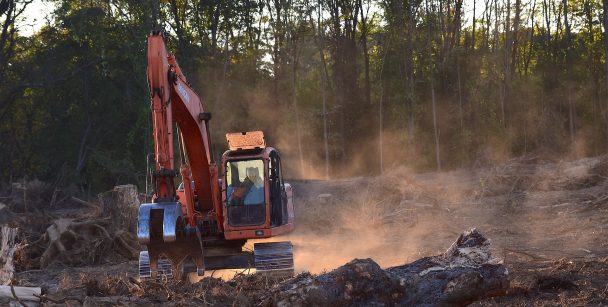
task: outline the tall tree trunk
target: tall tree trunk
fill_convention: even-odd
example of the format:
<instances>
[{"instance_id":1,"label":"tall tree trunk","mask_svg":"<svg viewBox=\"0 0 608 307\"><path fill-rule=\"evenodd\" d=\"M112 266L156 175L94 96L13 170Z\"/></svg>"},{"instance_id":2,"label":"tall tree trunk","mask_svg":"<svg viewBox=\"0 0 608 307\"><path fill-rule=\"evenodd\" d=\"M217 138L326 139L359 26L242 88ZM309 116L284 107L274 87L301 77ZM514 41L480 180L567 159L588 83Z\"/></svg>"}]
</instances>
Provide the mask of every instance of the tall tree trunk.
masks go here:
<instances>
[{"instance_id":1,"label":"tall tree trunk","mask_svg":"<svg viewBox=\"0 0 608 307\"><path fill-rule=\"evenodd\" d=\"M325 73L321 71L322 77L322 101L323 123L323 134L324 144L325 166L325 180L329 179L330 167L329 147L328 144L328 131L327 108L326 88L327 81L327 77ZM320 55L323 57L325 55Z\"/></svg>"},{"instance_id":2,"label":"tall tree trunk","mask_svg":"<svg viewBox=\"0 0 608 307\"><path fill-rule=\"evenodd\" d=\"M530 33L528 37L528 50L524 55L524 75L526 81L528 78L529 70L529 66L532 56L535 38L535 29L534 31L535 24L536 2L536 0L532 3L532 7L530 17Z\"/></svg>"},{"instance_id":3,"label":"tall tree trunk","mask_svg":"<svg viewBox=\"0 0 608 307\"><path fill-rule=\"evenodd\" d=\"M476 34L476 0L473 0L473 7L472 26L472 33L471 46L471 50L473 51L475 50Z\"/></svg>"},{"instance_id":4,"label":"tall tree trunk","mask_svg":"<svg viewBox=\"0 0 608 307\"><path fill-rule=\"evenodd\" d=\"M600 116L601 112L601 104L599 97L600 85L598 63L596 56L597 54L594 50L594 48L588 48L588 64L590 76L593 82L592 88L594 93L592 103L593 136L601 135L601 125L603 124ZM586 20L588 45L594 46L595 42L593 30L593 15L591 5L592 5L591 0L583 0L583 7L584 13ZM593 137L593 154L596 155L599 153L598 137Z\"/></svg>"},{"instance_id":5,"label":"tall tree trunk","mask_svg":"<svg viewBox=\"0 0 608 307\"><path fill-rule=\"evenodd\" d=\"M458 92L459 108L459 112L460 122L461 132L464 132L464 120L463 111L462 96L461 81L460 64L460 60L458 56L457 61L457 80Z\"/></svg>"},{"instance_id":6,"label":"tall tree trunk","mask_svg":"<svg viewBox=\"0 0 608 307\"><path fill-rule=\"evenodd\" d=\"M384 80L383 78L384 66L386 62L386 57L388 53L389 49L389 40L386 40L384 47L384 54L382 58L379 75L380 81L379 79L380 84L379 113L379 160L380 174L383 174L384 164L384 152L383 145L384 139L383 141L384 113L383 105L384 103Z\"/></svg>"},{"instance_id":7,"label":"tall tree trunk","mask_svg":"<svg viewBox=\"0 0 608 307\"><path fill-rule=\"evenodd\" d=\"M406 99L407 103L406 108L408 112L408 125L407 129L408 133L408 159L416 159L416 147L415 140L416 136L415 107L416 97L415 78L414 61L413 57L414 51L416 25L415 14L416 8L414 5L414 1L408 1L406 6L407 28L404 25L403 30L408 32L403 34L407 39L405 57L405 78L407 83L405 87L409 89L409 93L406 94Z\"/></svg>"},{"instance_id":8,"label":"tall tree trunk","mask_svg":"<svg viewBox=\"0 0 608 307\"><path fill-rule=\"evenodd\" d=\"M364 62L365 91L365 97L367 105L370 106L371 104L371 89L370 82L369 59L369 54L367 42L368 36L367 17L364 13L362 2L362 0L358 0L359 9L361 16L361 43L363 48Z\"/></svg>"},{"instance_id":9,"label":"tall tree trunk","mask_svg":"<svg viewBox=\"0 0 608 307\"><path fill-rule=\"evenodd\" d=\"M499 85L499 98L501 106L501 127L506 128L506 109L505 105L506 95L506 80L502 80L504 81Z\"/></svg>"},{"instance_id":10,"label":"tall tree trunk","mask_svg":"<svg viewBox=\"0 0 608 307\"><path fill-rule=\"evenodd\" d=\"M547 4L547 0L543 0L543 13L545 24L545 30L546 34L545 43L547 46L551 39L551 12L548 2Z\"/></svg>"},{"instance_id":11,"label":"tall tree trunk","mask_svg":"<svg viewBox=\"0 0 608 307\"><path fill-rule=\"evenodd\" d=\"M603 33L604 40L604 44L605 66L605 83L606 87L605 89L608 93L608 0L603 0L603 14L602 19L604 30L604 35ZM608 148L608 94L606 94L606 112L604 113L604 117L606 128L605 134L607 139L606 144Z\"/></svg>"},{"instance_id":12,"label":"tall tree trunk","mask_svg":"<svg viewBox=\"0 0 608 307\"><path fill-rule=\"evenodd\" d=\"M282 1L278 0L271 1L267 0L266 3L266 7L269 11L268 14L270 18L269 23L271 25L273 33L272 58L273 66L273 96L275 100L275 104L281 100L280 97L279 80L283 79L283 72L285 60L283 54L283 41L285 36L283 24L283 19ZM274 15L272 9L274 7Z\"/></svg>"},{"instance_id":13,"label":"tall tree trunk","mask_svg":"<svg viewBox=\"0 0 608 307\"><path fill-rule=\"evenodd\" d=\"M507 0L506 14L505 23L505 43L503 63L504 74L503 78L501 100L502 120L503 128L507 128L507 104L510 87L510 82L512 77L512 73L510 69L510 56L512 44L511 23L511 1Z\"/></svg>"},{"instance_id":14,"label":"tall tree trunk","mask_svg":"<svg viewBox=\"0 0 608 307\"><path fill-rule=\"evenodd\" d=\"M490 34L491 18L492 10L490 5L493 4L489 1L491 0L486 0L485 3L485 9L486 7L485 14L485 25L484 38L483 47L485 51L489 50L490 41Z\"/></svg>"},{"instance_id":15,"label":"tall tree trunk","mask_svg":"<svg viewBox=\"0 0 608 307\"><path fill-rule=\"evenodd\" d=\"M88 144L88 139L90 135L92 124L89 108L90 100L90 89L89 78L88 73L85 72L83 79L84 98L82 102L83 104L83 109L85 110L87 121L87 125L82 137L79 148L78 155L75 168L76 174L80 175L84 169L88 155L89 151Z\"/></svg>"},{"instance_id":16,"label":"tall tree trunk","mask_svg":"<svg viewBox=\"0 0 608 307\"><path fill-rule=\"evenodd\" d=\"M460 45L461 36L462 16L462 11L463 1L461 0L456 0L455 15L456 13L455 19L456 17L455 24L455 30L454 28L455 34L454 47L459 47Z\"/></svg>"},{"instance_id":17,"label":"tall tree trunk","mask_svg":"<svg viewBox=\"0 0 608 307\"><path fill-rule=\"evenodd\" d=\"M570 24L568 18L568 0L563 0L564 14L564 24L566 35L566 87L568 103L569 119L569 123L571 142L573 145L575 141L575 134L576 130L575 121L576 114L575 106L571 92L572 87L571 86L572 79L571 72L571 31Z\"/></svg>"},{"instance_id":18,"label":"tall tree trunk","mask_svg":"<svg viewBox=\"0 0 608 307\"><path fill-rule=\"evenodd\" d=\"M434 135L435 145L436 163L437 171L441 171L440 147L439 137L439 133L437 125L437 114L436 107L435 90L433 78L431 77L430 83L431 83L432 106L433 117L433 121Z\"/></svg>"},{"instance_id":19,"label":"tall tree trunk","mask_svg":"<svg viewBox=\"0 0 608 307\"><path fill-rule=\"evenodd\" d=\"M517 48L519 40L518 36L519 36L520 17L521 13L521 0L516 0L515 7L515 15L513 25L513 30L511 36L511 59L510 68L511 78L516 73L517 57Z\"/></svg>"},{"instance_id":20,"label":"tall tree trunk","mask_svg":"<svg viewBox=\"0 0 608 307\"><path fill-rule=\"evenodd\" d=\"M222 107L223 97L225 90L228 68L230 62L230 58L229 43L231 35L227 26L226 30L226 34L224 45L224 59L222 67L222 74L221 81L219 85L219 89L217 91L215 102L215 109L217 110Z\"/></svg>"},{"instance_id":21,"label":"tall tree trunk","mask_svg":"<svg viewBox=\"0 0 608 307\"><path fill-rule=\"evenodd\" d=\"M341 5L345 5L340 1L330 1L329 4L330 33L334 34L332 37L333 49L331 47L333 63L333 71L335 105L339 130L338 149L340 151L341 161L345 162L348 158L346 144L348 134L346 113L352 111L346 106L349 92L352 88L347 85L350 78L354 77L348 75L347 61L355 60L350 58L351 50L349 44L349 31L346 24L342 27L342 22L345 18L345 12Z\"/></svg>"},{"instance_id":22,"label":"tall tree trunk","mask_svg":"<svg viewBox=\"0 0 608 307\"><path fill-rule=\"evenodd\" d=\"M460 119L461 133L465 132L464 131L464 121L463 114L462 93L461 78L460 63L460 53L457 53L456 59L457 63L457 83L458 89L459 111ZM460 46L460 35L462 23L461 24L462 4L462 0L457 0L456 11L457 17L457 21L456 25L457 29L455 30L457 33L456 37L457 47ZM475 18L473 16L473 21Z\"/></svg>"},{"instance_id":23,"label":"tall tree trunk","mask_svg":"<svg viewBox=\"0 0 608 307\"><path fill-rule=\"evenodd\" d=\"M505 85L507 81L511 79L510 62L511 51L512 45L511 20L511 1L507 0L506 14L504 31L505 31L504 59L503 63L505 75Z\"/></svg>"},{"instance_id":24,"label":"tall tree trunk","mask_svg":"<svg viewBox=\"0 0 608 307\"><path fill-rule=\"evenodd\" d=\"M321 62L320 63L322 90L321 89L322 99L322 105L323 127L324 150L325 158L325 180L329 179L330 167L329 147L328 142L328 130L327 107L327 99L326 94L328 78L327 67L325 58L324 37L324 28L323 30L321 20L323 3L324 2L320 1L318 9L317 21L318 45Z\"/></svg>"},{"instance_id":25,"label":"tall tree trunk","mask_svg":"<svg viewBox=\"0 0 608 307\"><path fill-rule=\"evenodd\" d=\"M494 2L494 12L495 18L494 27L494 31L493 35L494 35L492 51L495 52L497 51L499 43L499 17L498 0L493 0Z\"/></svg>"},{"instance_id":26,"label":"tall tree trunk","mask_svg":"<svg viewBox=\"0 0 608 307\"><path fill-rule=\"evenodd\" d=\"M429 78L431 89L432 106L433 124L435 147L436 165L437 171L441 171L440 147L439 136L437 121L437 113L435 92L434 69L434 61L431 52L431 56L429 58ZM428 4L428 0L425 0L425 7L428 27L427 42L427 46L428 50L432 49L434 40L434 36L432 36L432 32L430 19L430 14Z\"/></svg>"},{"instance_id":27,"label":"tall tree trunk","mask_svg":"<svg viewBox=\"0 0 608 307\"><path fill-rule=\"evenodd\" d=\"M178 49L180 53L180 57L185 65L180 65L183 67L188 67L187 60L188 60L185 47L185 40L183 27L179 9L176 0L171 0L170 3L171 9L173 16L175 24L175 28L176 34L178 38Z\"/></svg>"},{"instance_id":28,"label":"tall tree trunk","mask_svg":"<svg viewBox=\"0 0 608 307\"><path fill-rule=\"evenodd\" d=\"M0 12L0 16L5 15L2 25L2 29L0 33L0 83L4 84L4 78L6 74L8 64L14 53L14 49L15 31L16 27L14 26L15 20L19 14L14 12L17 10L15 1L3 1L2 6L3 11ZM2 107L1 103L0 107Z\"/></svg>"},{"instance_id":29,"label":"tall tree trunk","mask_svg":"<svg viewBox=\"0 0 608 307\"><path fill-rule=\"evenodd\" d=\"M298 61L297 48L297 36L292 38L292 88L292 102L294 110L296 128L296 132L298 147L300 163L300 174L302 178L306 178L306 174L304 166L304 158L302 146L301 135L301 130L299 114L299 110L297 100L297 65Z\"/></svg>"}]
</instances>

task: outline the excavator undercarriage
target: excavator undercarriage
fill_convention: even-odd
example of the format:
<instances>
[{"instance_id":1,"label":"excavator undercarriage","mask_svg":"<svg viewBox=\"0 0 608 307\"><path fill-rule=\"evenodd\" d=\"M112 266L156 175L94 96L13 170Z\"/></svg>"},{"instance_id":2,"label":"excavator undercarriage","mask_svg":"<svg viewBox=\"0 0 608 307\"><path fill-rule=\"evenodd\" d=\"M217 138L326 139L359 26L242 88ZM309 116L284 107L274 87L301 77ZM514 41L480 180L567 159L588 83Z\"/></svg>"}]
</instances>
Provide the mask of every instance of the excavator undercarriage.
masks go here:
<instances>
[{"instance_id":1,"label":"excavator undercarriage","mask_svg":"<svg viewBox=\"0 0 608 307\"><path fill-rule=\"evenodd\" d=\"M255 269L255 272L280 277L292 276L294 272L293 249L291 242L266 242L254 243L253 251L245 249L246 240L224 240L221 236L205 237L201 235L204 223L200 223L198 227L190 227L184 223L185 219L180 202L166 202L162 203L150 203L142 204L139 209L138 234L138 241L147 248L139 253L139 275L141 279L154 278L183 278L189 273L195 273L202 277L207 270L242 269Z\"/></svg>"}]
</instances>

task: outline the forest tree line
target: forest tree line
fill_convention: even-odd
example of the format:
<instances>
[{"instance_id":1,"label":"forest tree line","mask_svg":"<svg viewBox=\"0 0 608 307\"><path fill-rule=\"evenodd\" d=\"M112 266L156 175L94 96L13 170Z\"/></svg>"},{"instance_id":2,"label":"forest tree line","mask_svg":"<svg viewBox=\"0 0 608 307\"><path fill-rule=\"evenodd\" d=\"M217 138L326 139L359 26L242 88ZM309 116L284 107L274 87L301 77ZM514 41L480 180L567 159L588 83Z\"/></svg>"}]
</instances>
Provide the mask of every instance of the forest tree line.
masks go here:
<instances>
[{"instance_id":1,"label":"forest tree line","mask_svg":"<svg viewBox=\"0 0 608 307\"><path fill-rule=\"evenodd\" d=\"M125 182L144 184L152 147L150 106L146 75L146 35L153 29L164 29L169 35L168 44L205 107L212 114L211 129L215 159L226 149L224 134L230 131L264 130L268 142L281 151L287 178L330 178L379 174L401 164L418 171L444 170L476 166L524 154L545 157L578 157L603 154L608 147L607 0L359 0L139 1L127 0L47 1L55 8L49 21L32 35L23 35L24 12L31 0L0 0L0 181L5 183L34 178L74 186L89 194Z\"/></svg>"}]
</instances>

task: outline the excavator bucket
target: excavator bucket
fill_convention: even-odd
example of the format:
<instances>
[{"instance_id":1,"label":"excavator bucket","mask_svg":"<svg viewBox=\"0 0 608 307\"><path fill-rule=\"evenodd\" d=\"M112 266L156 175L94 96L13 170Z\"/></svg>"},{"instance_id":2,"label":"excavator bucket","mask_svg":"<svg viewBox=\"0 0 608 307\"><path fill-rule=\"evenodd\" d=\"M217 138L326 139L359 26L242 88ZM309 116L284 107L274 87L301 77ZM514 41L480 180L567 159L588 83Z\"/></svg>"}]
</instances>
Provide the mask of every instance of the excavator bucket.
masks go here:
<instances>
[{"instance_id":1,"label":"excavator bucket","mask_svg":"<svg viewBox=\"0 0 608 307\"><path fill-rule=\"evenodd\" d=\"M138 232L138 239L139 243L146 246L148 250L140 252L140 262L139 266L140 278L149 278L170 277L181 278L184 272L184 266L188 265L188 261L193 261L196 266L196 271L200 277L204 274L205 268L201 235L197 228L188 229L185 225L180 202L165 202L163 203L152 203L142 204L139 209Z\"/></svg>"}]
</instances>

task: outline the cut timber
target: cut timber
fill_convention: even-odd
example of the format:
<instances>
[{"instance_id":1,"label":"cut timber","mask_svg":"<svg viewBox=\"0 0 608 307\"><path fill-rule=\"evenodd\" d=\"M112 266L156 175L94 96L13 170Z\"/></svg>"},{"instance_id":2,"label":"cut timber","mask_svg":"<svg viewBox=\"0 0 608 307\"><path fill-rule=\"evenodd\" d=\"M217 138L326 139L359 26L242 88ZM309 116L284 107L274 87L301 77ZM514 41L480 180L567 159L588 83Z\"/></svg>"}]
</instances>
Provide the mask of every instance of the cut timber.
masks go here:
<instances>
[{"instance_id":1,"label":"cut timber","mask_svg":"<svg viewBox=\"0 0 608 307\"><path fill-rule=\"evenodd\" d=\"M41 294L41 287L26 287L14 286L13 289L17 298L22 301L33 301L37 302L40 300L38 296L42 295ZM4 299L15 300L11 290L11 286L1 285L0 288L0 298L6 298Z\"/></svg>"},{"instance_id":2,"label":"cut timber","mask_svg":"<svg viewBox=\"0 0 608 307\"><path fill-rule=\"evenodd\" d=\"M327 306L331 305L346 306L394 305L411 306L462 306L485 297L504 295L509 286L508 273L502 262L491 256L488 240L475 229L462 234L444 254L420 259L412 263L383 270L371 259L356 259L333 271L316 277L305 273L284 282L275 287L263 299L261 306L299 306L318 305Z\"/></svg>"},{"instance_id":3,"label":"cut timber","mask_svg":"<svg viewBox=\"0 0 608 307\"><path fill-rule=\"evenodd\" d=\"M6 226L2 226L1 231L1 240L2 238L0 249L0 285L8 285L13 277L14 271L14 257L15 251L21 246L16 243L16 238L18 230L17 228L13 228Z\"/></svg>"}]
</instances>

